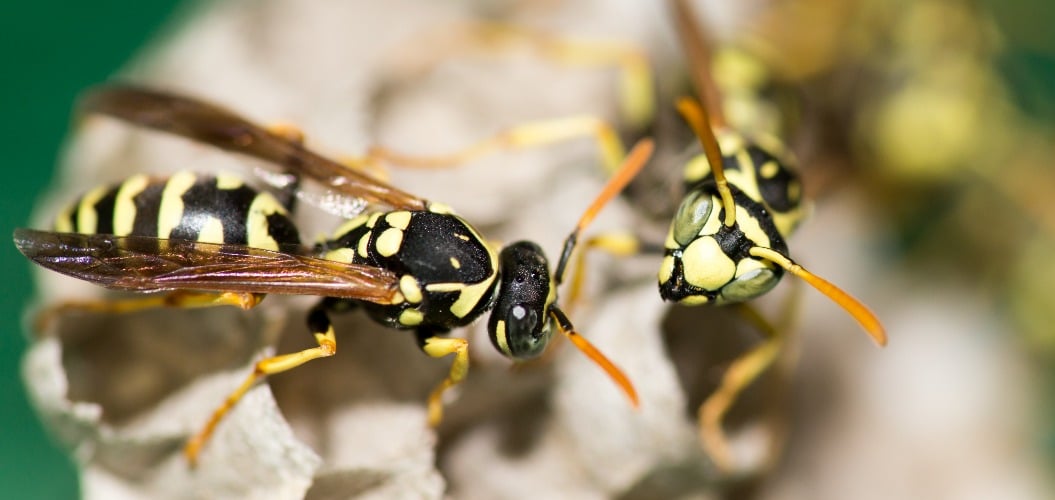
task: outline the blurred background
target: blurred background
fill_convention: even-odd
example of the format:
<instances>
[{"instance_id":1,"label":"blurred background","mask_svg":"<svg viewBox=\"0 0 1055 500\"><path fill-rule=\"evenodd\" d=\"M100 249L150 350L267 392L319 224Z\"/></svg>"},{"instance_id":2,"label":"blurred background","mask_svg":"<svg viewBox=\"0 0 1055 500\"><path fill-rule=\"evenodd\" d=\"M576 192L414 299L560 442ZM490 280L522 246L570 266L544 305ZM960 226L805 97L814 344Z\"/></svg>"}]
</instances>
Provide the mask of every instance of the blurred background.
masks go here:
<instances>
[{"instance_id":1,"label":"blurred background","mask_svg":"<svg viewBox=\"0 0 1055 500\"><path fill-rule=\"evenodd\" d=\"M808 191L819 200L817 220L791 242L803 261L824 262L825 224L847 224L825 207L852 205L867 213L867 226L854 226L861 239L882 247L872 261L847 264L882 270L888 276L866 295L891 328L891 347L868 358L887 356L864 391L888 397L861 420L877 425L904 425L910 442L913 428L941 428L939 417L893 424L912 404L924 414L928 403L935 405L933 415L958 415L947 425L975 434L993 428L992 447L949 448L919 473L923 485L949 470L954 475L977 469L940 463L974 453L990 453L978 468L1004 463L1029 479L1009 481L1011 497L1034 498L1055 453L1055 310L1055 204L1055 38L1050 27L1055 4L1042 0L1012 2L947 0L800 0L746 3L732 23L716 19L715 34L725 42L716 75L732 105L742 108L740 127L788 136L803 160ZM2 100L8 191L1 201L4 232L25 225L34 203L50 179L77 92L114 74L175 13L177 2L94 2L51 1L0 5L1 36L8 68ZM49 440L25 398L18 367L25 343L20 320L30 295L29 265L9 244L0 254L11 292L2 296L4 334L0 339L0 426L7 434L0 448L0 491L27 498L69 498L78 488L69 459ZM806 334L802 349L820 364L805 363L796 391L814 392L799 403L825 405L817 395L856 389L810 385L829 376L828 363L839 365L838 343L825 345ZM839 431L808 424L791 433L788 462L809 464L807 440L839 440ZM774 498L809 498L822 489L820 480L795 479L793 464L769 490ZM948 498L1002 498L1001 492L941 487L905 490ZM830 446L870 446L867 437ZM939 484L971 483L968 477L951 477ZM964 403L960 395L977 390L978 400ZM697 10L707 16L707 6L722 2L698 2ZM808 411L799 411L798 421L816 416ZM832 308L815 300L807 307Z\"/></svg>"},{"instance_id":2,"label":"blurred background","mask_svg":"<svg viewBox=\"0 0 1055 500\"><path fill-rule=\"evenodd\" d=\"M63 139L68 132L71 108L80 90L105 80L130 59L157 32L179 3L172 0L153 2L104 1L88 3L64 0L50 0L39 2L4 2L0 7L0 45L6 67L0 94L0 108L6 117L1 126L5 153L5 193L0 199L0 225L7 236L15 227L25 227L35 203L53 175ZM0 296L2 331L0 338L0 425L5 435L0 450L0 492L13 498L74 498L77 494L77 481L68 457L49 439L26 399L19 367L26 344L22 326L23 311L32 297L29 269L24 259L12 245L6 244L0 250L0 264L8 292Z\"/></svg>"}]
</instances>

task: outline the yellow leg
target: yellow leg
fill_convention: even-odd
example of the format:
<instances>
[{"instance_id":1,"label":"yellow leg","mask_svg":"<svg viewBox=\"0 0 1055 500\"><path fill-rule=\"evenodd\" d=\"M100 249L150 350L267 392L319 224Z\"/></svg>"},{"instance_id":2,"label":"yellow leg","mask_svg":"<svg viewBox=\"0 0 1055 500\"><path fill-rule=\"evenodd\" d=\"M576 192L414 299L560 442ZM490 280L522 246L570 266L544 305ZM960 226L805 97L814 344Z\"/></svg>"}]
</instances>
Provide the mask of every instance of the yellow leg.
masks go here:
<instances>
[{"instance_id":1,"label":"yellow leg","mask_svg":"<svg viewBox=\"0 0 1055 500\"><path fill-rule=\"evenodd\" d=\"M625 120L636 129L644 128L653 119L655 112L654 79L647 55L641 47L624 42L591 40L576 40L512 25L482 21L455 25L426 37L417 38L402 53L394 54L391 60L401 62L401 73L412 74L427 71L442 60L466 54L493 56L502 56L514 48L523 47L558 64L583 67L609 67L618 69L621 111Z\"/></svg>"},{"instance_id":2,"label":"yellow leg","mask_svg":"<svg viewBox=\"0 0 1055 500\"><path fill-rule=\"evenodd\" d=\"M599 250L604 251L611 255L621 257L627 257L635 255L641 251L641 242L635 235L629 232L618 232L614 231L594 236L586 240L576 254L574 261L570 287L567 304L575 304L581 295L585 280L585 261L587 253L593 250Z\"/></svg>"},{"instance_id":3,"label":"yellow leg","mask_svg":"<svg viewBox=\"0 0 1055 500\"><path fill-rule=\"evenodd\" d=\"M443 413L442 396L445 391L462 382L466 376L469 368L468 341L460 338L449 338L433 336L424 339L422 348L426 354L435 358L439 358L454 354L455 358L452 364L448 375L429 395L427 409L429 426L436 427L441 422Z\"/></svg>"},{"instance_id":4,"label":"yellow leg","mask_svg":"<svg viewBox=\"0 0 1055 500\"><path fill-rule=\"evenodd\" d=\"M309 316L309 324L313 326L314 334L318 347L311 348L298 352L264 359L256 363L253 371L236 390L232 392L214 412L204 427L184 446L184 454L190 466L195 467L202 448L211 437L220 421L259 380L267 376L290 370L314 359L332 356L336 353L337 345L333 328L321 305L315 308Z\"/></svg>"},{"instance_id":5,"label":"yellow leg","mask_svg":"<svg viewBox=\"0 0 1055 500\"><path fill-rule=\"evenodd\" d=\"M413 168L449 168L460 165L500 149L520 149L544 146L583 137L593 137L600 151L603 165L608 173L616 172L626 153L625 147L614 128L607 122L596 117L580 115L525 123L508 129L456 152L447 155L421 156L406 155L384 147L376 146L370 149L369 158L399 166Z\"/></svg>"},{"instance_id":6,"label":"yellow leg","mask_svg":"<svg viewBox=\"0 0 1055 500\"><path fill-rule=\"evenodd\" d=\"M250 310L262 301L265 295L239 292L210 293L186 291L176 291L167 293L126 299L64 302L46 308L37 315L35 325L37 332L44 332L57 317L69 312L82 312L116 314L121 314L162 307L197 308L230 305Z\"/></svg>"},{"instance_id":7,"label":"yellow leg","mask_svg":"<svg viewBox=\"0 0 1055 500\"><path fill-rule=\"evenodd\" d=\"M723 428L724 417L744 389L754 381L768 368L774 363L782 349L786 339L784 334L775 329L750 306L742 303L739 310L767 337L762 343L733 361L723 376L718 388L703 402L699 409L699 422L701 443L718 468L726 472L734 470L734 462L728 447L727 437Z\"/></svg>"}]
</instances>

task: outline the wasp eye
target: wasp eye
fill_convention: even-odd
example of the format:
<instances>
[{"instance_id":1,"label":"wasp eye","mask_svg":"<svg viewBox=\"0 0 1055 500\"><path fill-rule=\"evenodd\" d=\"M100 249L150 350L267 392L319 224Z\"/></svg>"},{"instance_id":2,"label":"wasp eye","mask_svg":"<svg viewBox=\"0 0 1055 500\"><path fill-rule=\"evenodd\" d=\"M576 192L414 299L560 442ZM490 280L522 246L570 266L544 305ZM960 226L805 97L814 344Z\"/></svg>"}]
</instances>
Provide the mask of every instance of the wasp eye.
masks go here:
<instances>
[{"instance_id":1,"label":"wasp eye","mask_svg":"<svg viewBox=\"0 0 1055 500\"><path fill-rule=\"evenodd\" d=\"M764 267L761 267L747 272L736 277L721 289L721 297L725 302L734 303L743 302L765 294L775 286L779 280L780 276L771 269Z\"/></svg>"},{"instance_id":2,"label":"wasp eye","mask_svg":"<svg viewBox=\"0 0 1055 500\"><path fill-rule=\"evenodd\" d=\"M683 247L687 245L697 238L704 226L711 217L714 205L711 196L702 190L693 190L683 201L679 207L673 222L672 228L674 240Z\"/></svg>"},{"instance_id":3,"label":"wasp eye","mask_svg":"<svg viewBox=\"0 0 1055 500\"><path fill-rule=\"evenodd\" d=\"M508 356L517 360L525 360L537 357L545 350L549 340L550 329L539 312L532 308L522 304L517 304L510 307L496 322L494 314L491 319L495 327L492 332L492 340L499 349Z\"/></svg>"}]
</instances>

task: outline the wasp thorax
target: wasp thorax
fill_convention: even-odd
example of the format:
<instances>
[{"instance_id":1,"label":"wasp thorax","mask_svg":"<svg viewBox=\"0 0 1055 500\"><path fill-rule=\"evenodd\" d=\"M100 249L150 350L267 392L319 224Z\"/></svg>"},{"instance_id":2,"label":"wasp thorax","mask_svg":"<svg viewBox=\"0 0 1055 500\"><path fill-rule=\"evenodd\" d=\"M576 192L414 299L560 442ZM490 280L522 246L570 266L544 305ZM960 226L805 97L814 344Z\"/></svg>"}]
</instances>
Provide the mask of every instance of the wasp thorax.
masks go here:
<instances>
[{"instance_id":1,"label":"wasp thorax","mask_svg":"<svg viewBox=\"0 0 1055 500\"><path fill-rule=\"evenodd\" d=\"M555 298L554 289L548 267L548 262L539 246L531 242L521 241L504 248L499 255L500 280L496 301L488 323L489 335L494 346L508 357L519 360L531 359L541 354L548 343L551 333L548 309Z\"/></svg>"}]
</instances>

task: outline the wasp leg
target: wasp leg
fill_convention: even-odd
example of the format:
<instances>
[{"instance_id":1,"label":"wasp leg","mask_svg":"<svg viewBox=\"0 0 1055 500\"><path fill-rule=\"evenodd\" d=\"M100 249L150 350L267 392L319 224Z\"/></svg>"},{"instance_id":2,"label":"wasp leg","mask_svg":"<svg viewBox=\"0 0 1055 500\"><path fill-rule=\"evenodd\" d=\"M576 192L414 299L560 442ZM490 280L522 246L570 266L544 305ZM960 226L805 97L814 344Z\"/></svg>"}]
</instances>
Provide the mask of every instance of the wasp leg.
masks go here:
<instances>
[{"instance_id":1,"label":"wasp leg","mask_svg":"<svg viewBox=\"0 0 1055 500\"><path fill-rule=\"evenodd\" d=\"M618 257L628 257L636 255L647 249L636 235L629 232L619 231L612 231L591 237L582 243L581 247L576 253L573 261L568 299L568 304L575 304L581 296L583 287L585 283L586 265L586 255L592 251L599 250Z\"/></svg>"},{"instance_id":2,"label":"wasp leg","mask_svg":"<svg viewBox=\"0 0 1055 500\"><path fill-rule=\"evenodd\" d=\"M381 146L370 147L369 156L373 159L398 166L410 168L451 168L471 161L500 149L519 149L540 147L582 137L593 137L600 151L604 168L610 173L616 171L625 156L625 146L612 125L604 120L583 114L561 118L528 122L507 129L489 138L482 140L459 151L444 155L420 156L403 154Z\"/></svg>"},{"instance_id":3,"label":"wasp leg","mask_svg":"<svg viewBox=\"0 0 1055 500\"><path fill-rule=\"evenodd\" d=\"M776 329L753 308L746 304L738 304L738 311L765 335L765 340L751 350L734 360L727 369L718 387L701 405L698 411L701 443L718 468L724 472L734 471L734 463L728 447L727 437L723 428L723 422L725 415L738 398L741 392L754 381L774 363L786 343L786 328Z\"/></svg>"},{"instance_id":4,"label":"wasp leg","mask_svg":"<svg viewBox=\"0 0 1055 500\"><path fill-rule=\"evenodd\" d=\"M231 393L213 413L205 426L184 446L184 454L191 467L196 466L199 455L203 447L213 434L218 424L237 403L258 381L267 376L287 371L315 359L336 355L337 344L332 325L327 312L332 306L332 301L323 300L310 311L308 317L308 325L314 336L318 346L293 353L266 358L256 363L253 371L236 390Z\"/></svg>"},{"instance_id":5,"label":"wasp leg","mask_svg":"<svg viewBox=\"0 0 1055 500\"><path fill-rule=\"evenodd\" d=\"M58 317L70 312L82 312L116 314L121 314L162 307L191 308L198 308L230 305L249 310L262 301L266 295L240 292L208 293L181 290L162 294L125 299L65 302L48 307L38 313L35 322L35 331L44 332Z\"/></svg>"},{"instance_id":6,"label":"wasp leg","mask_svg":"<svg viewBox=\"0 0 1055 500\"><path fill-rule=\"evenodd\" d=\"M438 358L453 354L455 357L447 377L430 393L427 405L428 424L432 427L438 426L442 419L443 413L442 397L444 392L462 382L469 371L468 340L459 338L449 338L436 336L433 330L421 330L417 332L422 350L431 357Z\"/></svg>"},{"instance_id":7,"label":"wasp leg","mask_svg":"<svg viewBox=\"0 0 1055 500\"><path fill-rule=\"evenodd\" d=\"M525 48L557 64L581 67L615 68L619 74L620 109L623 116L634 128L644 128L653 118L655 111L654 79L647 55L640 46L623 42L596 40L574 39L510 24L482 21L474 21L450 26L426 36L417 38L388 59L399 63L392 67L390 79L408 80L428 71L444 60L463 55L502 56L516 48Z\"/></svg>"}]
</instances>

